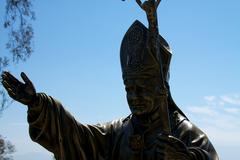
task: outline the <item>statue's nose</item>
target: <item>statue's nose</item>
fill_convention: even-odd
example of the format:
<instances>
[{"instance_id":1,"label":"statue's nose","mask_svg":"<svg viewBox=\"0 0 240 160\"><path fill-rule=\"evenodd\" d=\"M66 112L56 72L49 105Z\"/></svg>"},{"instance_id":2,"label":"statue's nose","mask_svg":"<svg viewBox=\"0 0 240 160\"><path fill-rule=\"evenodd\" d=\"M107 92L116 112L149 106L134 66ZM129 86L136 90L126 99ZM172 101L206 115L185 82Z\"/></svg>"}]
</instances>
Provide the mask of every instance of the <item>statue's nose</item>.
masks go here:
<instances>
[{"instance_id":1,"label":"statue's nose","mask_svg":"<svg viewBox=\"0 0 240 160\"><path fill-rule=\"evenodd\" d=\"M141 99L141 93L136 91L137 90L130 92L128 92L127 97L128 100L132 101L136 101L140 99Z\"/></svg>"}]
</instances>

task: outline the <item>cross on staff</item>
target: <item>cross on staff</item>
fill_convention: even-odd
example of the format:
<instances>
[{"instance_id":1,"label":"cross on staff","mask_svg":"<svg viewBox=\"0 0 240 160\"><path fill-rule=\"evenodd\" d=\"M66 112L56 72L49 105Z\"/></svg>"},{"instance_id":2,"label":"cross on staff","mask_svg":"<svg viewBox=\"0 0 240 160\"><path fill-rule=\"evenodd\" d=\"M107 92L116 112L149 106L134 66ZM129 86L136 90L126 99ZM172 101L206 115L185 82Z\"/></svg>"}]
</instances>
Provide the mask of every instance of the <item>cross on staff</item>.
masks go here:
<instances>
[{"instance_id":1,"label":"cross on staff","mask_svg":"<svg viewBox=\"0 0 240 160\"><path fill-rule=\"evenodd\" d=\"M140 0L135 0L136 2L146 13L149 24L149 31L153 34L157 34L159 33L158 28L157 11L157 9L161 1L162 0L146 0L143 2ZM121 0L124 1L126 0Z\"/></svg>"}]
</instances>

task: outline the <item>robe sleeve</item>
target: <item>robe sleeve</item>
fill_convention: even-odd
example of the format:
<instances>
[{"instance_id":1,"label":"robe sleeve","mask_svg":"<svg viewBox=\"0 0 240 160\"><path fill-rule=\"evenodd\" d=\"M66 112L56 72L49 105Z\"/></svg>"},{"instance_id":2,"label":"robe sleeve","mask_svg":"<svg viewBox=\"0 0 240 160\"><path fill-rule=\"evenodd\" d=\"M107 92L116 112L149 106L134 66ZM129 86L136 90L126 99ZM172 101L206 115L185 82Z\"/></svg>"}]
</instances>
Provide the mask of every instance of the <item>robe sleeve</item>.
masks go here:
<instances>
[{"instance_id":1,"label":"robe sleeve","mask_svg":"<svg viewBox=\"0 0 240 160\"><path fill-rule=\"evenodd\" d=\"M111 146L110 147L111 135L111 125L83 125L75 120L71 114L64 109L60 102L47 95L42 93L38 93L36 99L34 103L28 106L28 114L29 132L30 136L33 141L38 143L45 148L54 154L57 159L64 160L70 160L79 159L83 160L96 159L106 159L109 154Z\"/></svg>"},{"instance_id":2,"label":"robe sleeve","mask_svg":"<svg viewBox=\"0 0 240 160\"><path fill-rule=\"evenodd\" d=\"M179 113L177 113L177 119L178 123L176 133L175 131L175 136L185 143L191 153L193 157L193 160L219 160L218 156L213 146L205 133Z\"/></svg>"}]
</instances>

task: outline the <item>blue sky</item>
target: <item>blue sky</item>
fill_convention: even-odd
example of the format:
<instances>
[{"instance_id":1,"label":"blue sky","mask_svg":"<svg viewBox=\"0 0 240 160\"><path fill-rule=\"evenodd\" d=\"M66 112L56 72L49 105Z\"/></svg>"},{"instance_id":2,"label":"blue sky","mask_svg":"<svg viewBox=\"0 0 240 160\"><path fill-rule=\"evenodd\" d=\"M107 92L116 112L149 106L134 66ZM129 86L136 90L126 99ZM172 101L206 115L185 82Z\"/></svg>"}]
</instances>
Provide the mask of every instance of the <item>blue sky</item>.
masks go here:
<instances>
[{"instance_id":1,"label":"blue sky","mask_svg":"<svg viewBox=\"0 0 240 160\"><path fill-rule=\"evenodd\" d=\"M146 17L142 10L132 1L125 2L108 0L104 1L85 1L69 0L68 2L60 0L43 0L33 2L37 18L34 24L35 34L35 52L27 62L11 66L9 70L18 77L21 71L25 72L34 83L38 92L44 92L60 100L63 104L80 122L93 124L127 116L130 112L125 97L125 93L121 75L119 56L120 44L123 37L129 26L137 19L146 24ZM240 119L240 72L239 68L240 52L240 20L240 2L236 0L222 1L212 0L192 1L188 0L178 1L163 0L158 10L159 28L161 34L169 43L173 52L170 72L171 76L170 81L171 90L174 100L179 106L195 124L205 131L213 143L220 156L221 160L237 159L240 148ZM28 127L26 119L26 107L16 102L2 114L0 125L0 133L5 136L15 144L17 151L14 156L16 160L33 160L51 159L51 153L31 141L28 134ZM2 33L0 41L0 51L5 53L3 40L8 36ZM1 15L3 12L4 1L0 1L0 7Z\"/></svg>"}]
</instances>

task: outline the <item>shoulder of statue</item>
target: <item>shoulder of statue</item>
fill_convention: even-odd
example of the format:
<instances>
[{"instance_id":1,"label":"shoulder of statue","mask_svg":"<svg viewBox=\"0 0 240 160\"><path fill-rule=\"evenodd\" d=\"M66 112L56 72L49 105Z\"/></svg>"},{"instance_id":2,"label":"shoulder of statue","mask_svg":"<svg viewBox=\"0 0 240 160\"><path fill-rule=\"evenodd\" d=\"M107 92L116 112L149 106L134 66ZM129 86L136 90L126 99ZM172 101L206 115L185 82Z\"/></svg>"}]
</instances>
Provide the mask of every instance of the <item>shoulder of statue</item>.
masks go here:
<instances>
[{"instance_id":1,"label":"shoulder of statue","mask_svg":"<svg viewBox=\"0 0 240 160\"><path fill-rule=\"evenodd\" d=\"M133 128L132 129L132 125L131 120L132 116L130 113L130 115L124 118L121 118L117 120L119 122L114 124L116 124L114 128L114 130L117 135L121 135L127 133L131 133Z\"/></svg>"},{"instance_id":2,"label":"shoulder of statue","mask_svg":"<svg viewBox=\"0 0 240 160\"><path fill-rule=\"evenodd\" d=\"M177 126L183 122L185 120L187 120L187 118L178 111L174 111L172 115L173 120L174 120L175 125L177 125Z\"/></svg>"},{"instance_id":3,"label":"shoulder of statue","mask_svg":"<svg viewBox=\"0 0 240 160\"><path fill-rule=\"evenodd\" d=\"M200 129L194 124L190 121L183 115L177 111L174 112L175 118L175 125L176 125L175 129L173 133L173 136L177 138L183 142L188 148L191 152L201 159L212 159L217 160L218 158L217 152L215 150L207 135Z\"/></svg>"},{"instance_id":4,"label":"shoulder of statue","mask_svg":"<svg viewBox=\"0 0 240 160\"><path fill-rule=\"evenodd\" d=\"M197 126L190 121L183 115L177 111L176 110L173 114L172 121L173 119L174 130L173 135L177 137L178 138L182 139L186 139L198 137L207 137L204 132L200 130Z\"/></svg>"},{"instance_id":5,"label":"shoulder of statue","mask_svg":"<svg viewBox=\"0 0 240 160\"><path fill-rule=\"evenodd\" d=\"M127 126L131 118L131 116L126 116L128 117L116 119L102 124L96 124L99 126L106 129L110 129L114 132L118 132L124 128L126 126Z\"/></svg>"},{"instance_id":6,"label":"shoulder of statue","mask_svg":"<svg viewBox=\"0 0 240 160\"><path fill-rule=\"evenodd\" d=\"M172 51L167 41L165 41L167 40L163 38L162 35L159 34L158 39L159 42L157 43L161 44L161 47L165 50L171 54L172 54Z\"/></svg>"},{"instance_id":7,"label":"shoulder of statue","mask_svg":"<svg viewBox=\"0 0 240 160\"><path fill-rule=\"evenodd\" d=\"M183 115L179 112L177 111L173 111L175 112L170 113L171 125L172 130L174 131L178 129L181 124L185 121L188 121L188 119Z\"/></svg>"}]
</instances>

